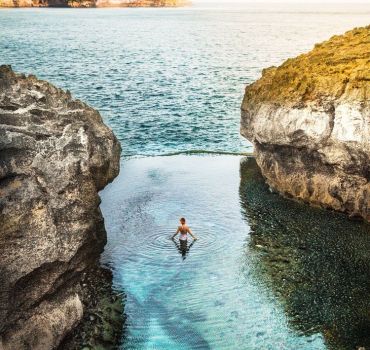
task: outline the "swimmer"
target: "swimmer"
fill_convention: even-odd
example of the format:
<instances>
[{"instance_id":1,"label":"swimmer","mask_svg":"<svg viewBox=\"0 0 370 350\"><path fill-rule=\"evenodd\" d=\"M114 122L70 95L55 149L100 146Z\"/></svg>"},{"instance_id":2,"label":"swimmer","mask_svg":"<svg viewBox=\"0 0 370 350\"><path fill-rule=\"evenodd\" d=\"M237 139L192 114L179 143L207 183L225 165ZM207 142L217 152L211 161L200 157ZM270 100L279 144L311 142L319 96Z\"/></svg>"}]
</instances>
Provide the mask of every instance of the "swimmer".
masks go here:
<instances>
[{"instance_id":1,"label":"swimmer","mask_svg":"<svg viewBox=\"0 0 370 350\"><path fill-rule=\"evenodd\" d=\"M176 232L172 237L173 240L176 236L176 235L180 233L180 239L179 237L180 243L185 242L187 242L188 236L188 234L195 240L199 239L192 233L192 232L189 226L187 225L186 224L186 220L185 218L181 218L180 221L181 226L179 226Z\"/></svg>"}]
</instances>

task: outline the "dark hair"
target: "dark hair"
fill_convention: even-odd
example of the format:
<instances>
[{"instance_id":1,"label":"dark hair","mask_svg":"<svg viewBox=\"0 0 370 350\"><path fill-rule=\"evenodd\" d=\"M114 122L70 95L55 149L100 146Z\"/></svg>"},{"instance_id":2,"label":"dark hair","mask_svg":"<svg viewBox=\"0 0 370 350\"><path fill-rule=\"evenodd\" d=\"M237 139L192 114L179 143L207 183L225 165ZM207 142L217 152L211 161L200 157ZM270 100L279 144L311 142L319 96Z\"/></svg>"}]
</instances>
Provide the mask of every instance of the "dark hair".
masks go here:
<instances>
[{"instance_id":1,"label":"dark hair","mask_svg":"<svg viewBox=\"0 0 370 350\"><path fill-rule=\"evenodd\" d=\"M184 224L185 224L186 220L186 219L182 217L181 219L180 217L180 222Z\"/></svg>"}]
</instances>

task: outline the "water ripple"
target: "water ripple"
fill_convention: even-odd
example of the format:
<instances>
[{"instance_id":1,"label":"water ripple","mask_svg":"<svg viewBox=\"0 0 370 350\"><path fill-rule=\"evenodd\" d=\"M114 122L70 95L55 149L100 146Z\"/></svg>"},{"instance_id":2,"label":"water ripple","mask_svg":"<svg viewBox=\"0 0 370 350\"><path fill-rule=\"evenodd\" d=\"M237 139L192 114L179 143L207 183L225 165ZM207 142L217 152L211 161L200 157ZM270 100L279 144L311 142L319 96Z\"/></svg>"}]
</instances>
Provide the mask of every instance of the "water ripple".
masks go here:
<instances>
[{"instance_id":1,"label":"water ripple","mask_svg":"<svg viewBox=\"0 0 370 350\"><path fill-rule=\"evenodd\" d=\"M126 349L301 349L305 350L326 349L326 340L332 349L354 348L353 344L366 344L369 329L364 322L369 305L368 282L369 271L367 254L370 243L367 225L353 224L341 216L318 211L284 199L268 191L252 159L237 156L215 155L178 155L170 157L150 157L125 161L119 178L102 193L102 208L109 237L103 261L113 267L115 286L125 291L127 298L125 310L128 317L123 345ZM169 237L174 234L180 216L185 216L199 239L184 252ZM342 330L338 335L337 326Z\"/></svg>"}]
</instances>

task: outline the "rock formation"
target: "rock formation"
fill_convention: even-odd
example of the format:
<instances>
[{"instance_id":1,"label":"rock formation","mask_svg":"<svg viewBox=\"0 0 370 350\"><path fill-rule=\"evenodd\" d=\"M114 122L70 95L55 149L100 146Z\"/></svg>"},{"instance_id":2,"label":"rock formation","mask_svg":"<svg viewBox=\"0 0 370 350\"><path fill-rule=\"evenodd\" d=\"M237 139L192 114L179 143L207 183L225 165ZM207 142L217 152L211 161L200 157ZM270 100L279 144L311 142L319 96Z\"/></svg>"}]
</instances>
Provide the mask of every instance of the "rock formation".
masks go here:
<instances>
[{"instance_id":1,"label":"rock formation","mask_svg":"<svg viewBox=\"0 0 370 350\"><path fill-rule=\"evenodd\" d=\"M0 7L81 7L85 8L98 7L175 7L187 5L190 3L186 0L0 0Z\"/></svg>"},{"instance_id":2,"label":"rock formation","mask_svg":"<svg viewBox=\"0 0 370 350\"><path fill-rule=\"evenodd\" d=\"M51 349L56 347L62 340L82 319L84 311L80 280L87 270L96 264L106 242L106 234L100 209L98 191L115 178L119 171L120 145L110 129L104 125L98 112L78 100L73 100L70 94L34 77L15 74L9 66L0 66L0 221L0 248L1 252L0 269L0 349Z\"/></svg>"},{"instance_id":3,"label":"rock formation","mask_svg":"<svg viewBox=\"0 0 370 350\"><path fill-rule=\"evenodd\" d=\"M345 212L352 216L361 216L370 222L370 31L370 27L358 28L319 44L310 52L288 60L279 67L272 67L264 70L261 78L247 87L242 105L241 134L254 143L256 159L259 166L270 187L287 196L307 202L313 205Z\"/></svg>"}]
</instances>

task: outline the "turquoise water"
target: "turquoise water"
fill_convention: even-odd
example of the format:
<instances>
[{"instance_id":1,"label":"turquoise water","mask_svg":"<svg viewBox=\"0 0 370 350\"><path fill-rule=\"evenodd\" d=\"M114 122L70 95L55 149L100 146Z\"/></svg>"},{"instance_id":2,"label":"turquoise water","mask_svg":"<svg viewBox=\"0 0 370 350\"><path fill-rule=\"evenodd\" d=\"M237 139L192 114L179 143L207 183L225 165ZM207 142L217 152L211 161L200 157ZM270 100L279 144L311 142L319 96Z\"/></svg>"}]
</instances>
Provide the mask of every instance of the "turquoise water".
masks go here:
<instances>
[{"instance_id":1,"label":"turquoise water","mask_svg":"<svg viewBox=\"0 0 370 350\"><path fill-rule=\"evenodd\" d=\"M254 81L265 67L279 64L285 59L310 49L317 42L356 26L369 25L370 5L297 6L289 5L237 5L199 6L181 9L21 9L0 11L0 63L11 64L15 70L36 75L66 89L98 109L122 143L122 171L117 180L102 192L102 207L108 234L108 244L102 260L114 271L114 285L127 296L125 311L127 317L122 344L122 349L272 349L354 349L358 346L370 346L369 226L348 220L344 217L294 203L269 192L253 161L238 156L209 154L214 153L243 153L251 150L250 143L239 136L240 105L245 85ZM176 228L179 216L186 216L200 240L183 252L168 238ZM163 158L158 155L205 151L208 155L175 155Z\"/></svg>"},{"instance_id":2,"label":"turquoise water","mask_svg":"<svg viewBox=\"0 0 370 350\"><path fill-rule=\"evenodd\" d=\"M127 296L125 310L127 318L122 349L128 349L303 349L354 349L358 346L370 346L370 291L369 278L370 226L362 223L348 220L345 216L311 208L282 198L268 190L253 160L236 156L187 156L179 156L132 159L125 162L119 178L102 193L102 208L109 236L103 262L113 268L116 289L124 290ZM184 215L199 238L184 256L170 238L177 228L177 219Z\"/></svg>"}]
</instances>

